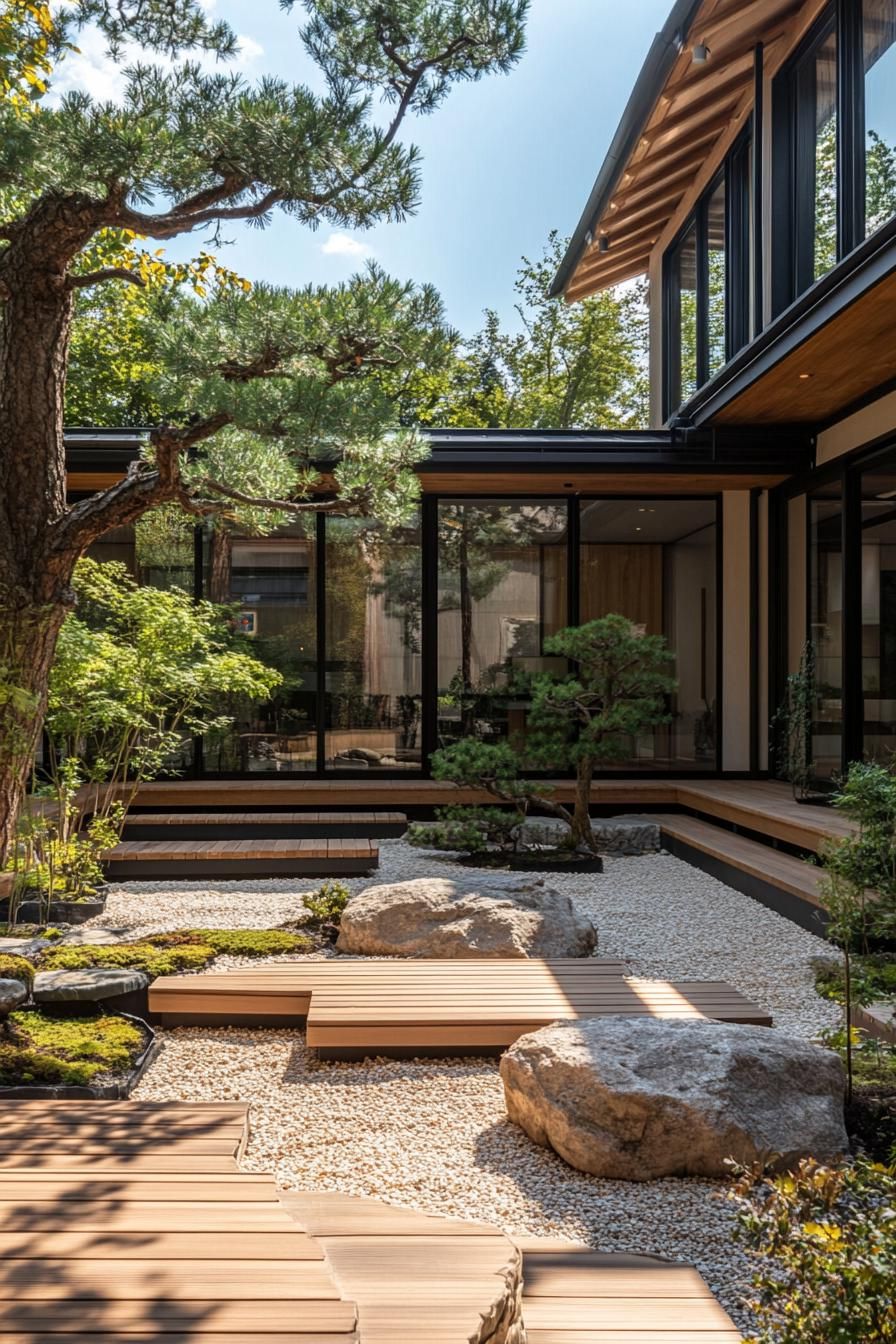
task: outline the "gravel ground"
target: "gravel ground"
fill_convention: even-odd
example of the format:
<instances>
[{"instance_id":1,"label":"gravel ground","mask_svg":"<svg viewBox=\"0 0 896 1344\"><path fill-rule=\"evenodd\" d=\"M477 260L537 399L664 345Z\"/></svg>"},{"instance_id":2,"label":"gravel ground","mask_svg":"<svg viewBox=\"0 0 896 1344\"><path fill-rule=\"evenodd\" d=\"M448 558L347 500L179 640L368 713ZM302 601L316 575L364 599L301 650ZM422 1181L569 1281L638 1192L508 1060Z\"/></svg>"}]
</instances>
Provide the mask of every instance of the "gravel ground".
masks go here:
<instances>
[{"instance_id":1,"label":"gravel ground","mask_svg":"<svg viewBox=\"0 0 896 1344\"><path fill-rule=\"evenodd\" d=\"M333 1189L433 1212L490 1221L512 1234L571 1236L606 1250L650 1251L695 1263L742 1329L748 1324L739 1305L749 1279L748 1264L730 1238L733 1215L723 1184L699 1180L665 1180L641 1185L597 1180L572 1170L552 1154L535 1146L506 1120L496 1061L370 1061L348 1064L318 1064L306 1053L301 1033L293 1031L183 1028L163 1033L165 1047L134 1095L141 1099L236 1100L252 1103L252 1135L245 1164L250 1169L273 1170L284 1187ZM550 881L586 908L600 931L599 954L621 956L636 974L658 978L724 979L771 1010L779 1028L808 1037L838 1022L837 1009L814 995L810 962L827 944L680 860L661 855L607 861L604 875L552 875ZM268 927L301 915L301 887L288 881L216 884L134 883L116 887L98 924L135 934L179 926ZM378 882L433 873L470 878L470 871L398 841L383 841ZM354 891L369 883L368 879L348 883Z\"/></svg>"}]
</instances>

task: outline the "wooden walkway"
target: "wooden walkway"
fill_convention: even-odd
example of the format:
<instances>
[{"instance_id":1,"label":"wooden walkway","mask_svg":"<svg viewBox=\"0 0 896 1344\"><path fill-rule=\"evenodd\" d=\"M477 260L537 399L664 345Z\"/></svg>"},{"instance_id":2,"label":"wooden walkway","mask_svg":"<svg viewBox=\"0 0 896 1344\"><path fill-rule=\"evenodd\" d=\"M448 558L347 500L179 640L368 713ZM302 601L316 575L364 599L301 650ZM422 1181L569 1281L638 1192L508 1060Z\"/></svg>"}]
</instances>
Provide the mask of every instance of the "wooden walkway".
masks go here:
<instances>
[{"instance_id":1,"label":"wooden walkway","mask_svg":"<svg viewBox=\"0 0 896 1344\"><path fill-rule=\"evenodd\" d=\"M737 1344L743 1338L697 1271L687 1265L649 1256L602 1253L576 1243L516 1237L515 1241L523 1255L523 1316L529 1344Z\"/></svg>"},{"instance_id":2,"label":"wooden walkway","mask_svg":"<svg viewBox=\"0 0 896 1344\"><path fill-rule=\"evenodd\" d=\"M340 1293L320 1246L281 1206L271 1176L240 1173L235 1162L245 1138L248 1107L241 1105L40 1101L7 1103L0 1111L0 1333L4 1344L224 1344L348 1344L357 1339L355 1304Z\"/></svg>"},{"instance_id":3,"label":"wooden walkway","mask_svg":"<svg viewBox=\"0 0 896 1344\"><path fill-rule=\"evenodd\" d=\"M662 982L626 977L622 962L592 958L548 961L526 960L428 960L382 961L341 959L271 963L219 973L161 977L149 989L149 1011L164 1024L297 1025L305 1020L307 1044L325 1058L347 1058L373 1054L441 1054L501 1052L521 1035L561 1019L614 1015L677 1018L707 1017L722 1021L771 1025L770 1015L722 982Z\"/></svg>"},{"instance_id":4,"label":"wooden walkway","mask_svg":"<svg viewBox=\"0 0 896 1344\"><path fill-rule=\"evenodd\" d=\"M660 824L663 836L681 842L687 846L794 896L816 908L824 907L820 891L822 872L820 868L767 845L726 830L698 818L676 814L658 814L653 819Z\"/></svg>"},{"instance_id":5,"label":"wooden walkway","mask_svg":"<svg viewBox=\"0 0 896 1344\"><path fill-rule=\"evenodd\" d=\"M304 812L225 812L130 813L125 822L124 838L135 840L203 839L257 837L282 838L329 837L364 838L368 839L403 835L408 826L405 813L394 811L335 812L310 811Z\"/></svg>"},{"instance_id":6,"label":"wooden walkway","mask_svg":"<svg viewBox=\"0 0 896 1344\"><path fill-rule=\"evenodd\" d=\"M300 839L257 838L252 840L162 840L122 841L102 855L103 871L112 880L152 880L158 878L196 879L206 877L240 879L246 877L322 877L369 874L379 865L379 848L369 840L340 838Z\"/></svg>"}]
</instances>

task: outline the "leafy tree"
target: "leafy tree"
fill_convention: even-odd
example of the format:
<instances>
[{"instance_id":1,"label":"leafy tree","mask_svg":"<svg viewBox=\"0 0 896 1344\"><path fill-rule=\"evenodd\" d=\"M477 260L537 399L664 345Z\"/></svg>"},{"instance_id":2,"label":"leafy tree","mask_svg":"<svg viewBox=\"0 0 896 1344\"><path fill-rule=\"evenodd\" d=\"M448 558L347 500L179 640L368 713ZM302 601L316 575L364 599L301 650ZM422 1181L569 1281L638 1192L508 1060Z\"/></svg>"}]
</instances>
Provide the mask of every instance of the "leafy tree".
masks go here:
<instances>
[{"instance_id":1,"label":"leafy tree","mask_svg":"<svg viewBox=\"0 0 896 1344\"><path fill-rule=\"evenodd\" d=\"M608 290L569 306L548 296L566 246L554 230L541 257L534 261L524 257L516 281L518 333L503 331L497 313L487 310L483 329L466 344L444 378L432 379L419 404L406 412L427 425L546 429L640 428L648 422L647 327L646 289L642 284Z\"/></svg>"},{"instance_id":2,"label":"leafy tree","mask_svg":"<svg viewBox=\"0 0 896 1344\"><path fill-rule=\"evenodd\" d=\"M71 602L74 566L95 539L162 503L175 502L196 518L248 509L257 526L269 526L296 510L314 508L320 459L335 458L328 508L373 509L389 523L409 510L417 490L411 467L422 451L412 437L385 433L396 422L385 375L422 364L446 342L437 295L396 283L374 269L335 291L310 287L298 294L263 286L246 294L220 286L201 304L175 296L155 330L161 416L149 436L146 456L120 484L66 508L62 428L64 388L76 294L99 285L145 285L151 250L129 264L93 264L90 252L98 238L165 240L196 231L216 234L242 220L263 226L277 209L301 224L364 228L380 220L401 220L418 204L419 155L398 136L407 115L433 113L455 82L510 69L521 53L527 0L307 0L302 41L325 77L323 94L267 77L254 87L224 69L208 73L192 57L205 50L226 60L237 43L227 24L212 22L199 0L74 0L54 17L56 51L85 22L96 24L119 62L127 39L170 59L168 68L140 63L125 70L126 90L120 104L98 102L87 92L68 93L56 106L38 102L26 117L0 99L0 615L4 629L0 684L11 688L0 746L0 861L10 842L43 712L56 639ZM368 398L356 396L362 383L375 388Z\"/></svg>"},{"instance_id":3,"label":"leafy tree","mask_svg":"<svg viewBox=\"0 0 896 1344\"><path fill-rule=\"evenodd\" d=\"M671 671L673 657L663 637L644 634L625 616L610 614L578 627L568 628L545 640L545 653L571 661L575 670L563 679L543 673L533 678L527 757L549 769L572 765L576 772L575 804L569 820L574 845L596 850L597 844L590 822L591 785L596 766L626 760L633 738L669 720L666 699L677 687Z\"/></svg>"}]
</instances>

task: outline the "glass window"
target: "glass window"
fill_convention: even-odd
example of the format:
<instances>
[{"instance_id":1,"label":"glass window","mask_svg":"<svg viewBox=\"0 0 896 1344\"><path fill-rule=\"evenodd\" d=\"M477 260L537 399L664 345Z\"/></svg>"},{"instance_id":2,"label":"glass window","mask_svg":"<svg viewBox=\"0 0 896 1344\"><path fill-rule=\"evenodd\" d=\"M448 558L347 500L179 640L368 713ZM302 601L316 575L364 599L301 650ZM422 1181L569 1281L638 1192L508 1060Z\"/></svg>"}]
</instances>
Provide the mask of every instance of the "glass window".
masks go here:
<instances>
[{"instance_id":1,"label":"glass window","mask_svg":"<svg viewBox=\"0 0 896 1344\"><path fill-rule=\"evenodd\" d=\"M863 732L865 753L868 758L889 762L896 747L896 465L867 472L862 476L862 535L861 539Z\"/></svg>"},{"instance_id":2,"label":"glass window","mask_svg":"<svg viewBox=\"0 0 896 1344\"><path fill-rule=\"evenodd\" d=\"M524 735L527 703L525 676L558 663L543 656L544 638L567 625L566 564L567 510L565 501L477 499L439 502L438 601L438 741L443 746L461 736L476 736L487 742Z\"/></svg>"},{"instance_id":3,"label":"glass window","mask_svg":"<svg viewBox=\"0 0 896 1344\"><path fill-rule=\"evenodd\" d=\"M724 179L717 186L708 199L706 220L708 261L707 318L708 376L712 377L726 362L727 338L726 316L727 306L726 188Z\"/></svg>"},{"instance_id":4,"label":"glass window","mask_svg":"<svg viewBox=\"0 0 896 1344\"><path fill-rule=\"evenodd\" d=\"M865 150L865 232L867 237L896 213L896 99L893 94L896 83L896 0L863 0L863 43Z\"/></svg>"},{"instance_id":5,"label":"glass window","mask_svg":"<svg viewBox=\"0 0 896 1344\"><path fill-rule=\"evenodd\" d=\"M338 770L421 770L421 627L422 605L420 532L416 522L386 536L373 520L326 517L325 575L326 579L325 630L326 721L325 760L327 768Z\"/></svg>"},{"instance_id":6,"label":"glass window","mask_svg":"<svg viewBox=\"0 0 896 1344\"><path fill-rule=\"evenodd\" d=\"M204 748L206 769L215 772L266 773L306 772L316 768L316 651L315 522L312 518L294 523L269 537L245 538L217 528L206 534L204 556L205 594L210 600L235 604L237 625L252 646L253 654L280 672L284 681L269 701L261 704L236 702L222 706L222 713L233 716L233 726L207 736Z\"/></svg>"},{"instance_id":7,"label":"glass window","mask_svg":"<svg viewBox=\"0 0 896 1344\"><path fill-rule=\"evenodd\" d=\"M806 91L808 123L807 130L811 138L811 151L805 158L814 165L814 195L810 225L813 243L812 258L812 279L818 279L835 265L837 258L837 155L838 150L837 97L837 46L835 33L831 32L822 40L805 67L802 79L811 82L811 88Z\"/></svg>"},{"instance_id":8,"label":"glass window","mask_svg":"<svg viewBox=\"0 0 896 1344\"><path fill-rule=\"evenodd\" d=\"M812 494L809 503L809 589L810 593L808 638L815 649L815 705L811 733L811 754L813 773L820 779L832 778L841 769L843 705L842 701L843 629L842 491L839 481Z\"/></svg>"},{"instance_id":9,"label":"glass window","mask_svg":"<svg viewBox=\"0 0 896 1344\"><path fill-rule=\"evenodd\" d=\"M693 395L698 386L697 317L697 229L695 221L690 226L670 258L669 277L669 369L670 373L669 410L675 410Z\"/></svg>"},{"instance_id":10,"label":"glass window","mask_svg":"<svg viewBox=\"0 0 896 1344\"><path fill-rule=\"evenodd\" d=\"M678 688L669 703L670 722L632 742L628 767L654 769L715 768L716 759L716 502L712 500L638 500L603 499L582 501L580 610L583 623L610 613L623 614L650 634L664 635L674 653Z\"/></svg>"}]
</instances>

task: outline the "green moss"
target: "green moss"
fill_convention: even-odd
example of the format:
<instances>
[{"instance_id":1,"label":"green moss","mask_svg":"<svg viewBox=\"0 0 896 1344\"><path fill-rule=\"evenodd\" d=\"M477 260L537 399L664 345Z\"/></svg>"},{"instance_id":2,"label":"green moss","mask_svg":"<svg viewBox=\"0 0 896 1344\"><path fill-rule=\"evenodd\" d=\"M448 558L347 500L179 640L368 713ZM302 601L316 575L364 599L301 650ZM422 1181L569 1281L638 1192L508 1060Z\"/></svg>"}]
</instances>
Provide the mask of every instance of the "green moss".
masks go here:
<instances>
[{"instance_id":1,"label":"green moss","mask_svg":"<svg viewBox=\"0 0 896 1344\"><path fill-rule=\"evenodd\" d=\"M136 1060L144 1046L144 1035L139 1029L122 1017L53 1018L37 1012L14 1012L8 1019L6 1040L0 1042L0 1086L40 1084L65 1084L84 1085L103 1074L124 1072Z\"/></svg>"},{"instance_id":2,"label":"green moss","mask_svg":"<svg viewBox=\"0 0 896 1344\"><path fill-rule=\"evenodd\" d=\"M216 955L226 955L248 957L261 957L306 951L312 946L307 936L280 930L247 930L194 929L149 936L147 940L160 947L180 946L184 943L192 943L210 947Z\"/></svg>"},{"instance_id":3,"label":"green moss","mask_svg":"<svg viewBox=\"0 0 896 1344\"><path fill-rule=\"evenodd\" d=\"M16 980L27 986L30 991L33 986L34 969L31 963L23 957L11 954L0 953L0 979Z\"/></svg>"},{"instance_id":4,"label":"green moss","mask_svg":"<svg viewBox=\"0 0 896 1344\"><path fill-rule=\"evenodd\" d=\"M40 937L48 940L62 938L62 930L53 926L46 927L36 924L18 922L17 924L0 923L0 937L14 937L29 938Z\"/></svg>"},{"instance_id":5,"label":"green moss","mask_svg":"<svg viewBox=\"0 0 896 1344\"><path fill-rule=\"evenodd\" d=\"M41 954L39 964L41 970L77 970L92 967L124 967L142 971L155 978L183 971L203 968L213 960L215 953L211 946L189 943L168 947L158 947L148 940L129 944L67 946L50 949Z\"/></svg>"}]
</instances>

